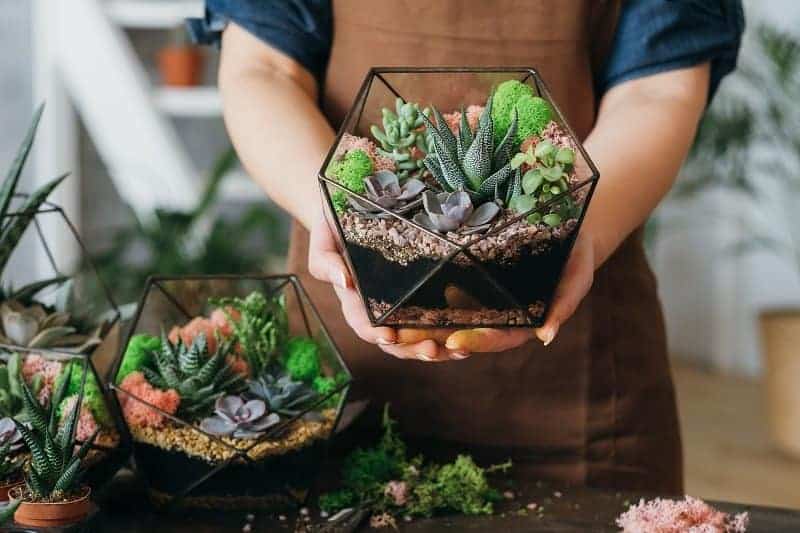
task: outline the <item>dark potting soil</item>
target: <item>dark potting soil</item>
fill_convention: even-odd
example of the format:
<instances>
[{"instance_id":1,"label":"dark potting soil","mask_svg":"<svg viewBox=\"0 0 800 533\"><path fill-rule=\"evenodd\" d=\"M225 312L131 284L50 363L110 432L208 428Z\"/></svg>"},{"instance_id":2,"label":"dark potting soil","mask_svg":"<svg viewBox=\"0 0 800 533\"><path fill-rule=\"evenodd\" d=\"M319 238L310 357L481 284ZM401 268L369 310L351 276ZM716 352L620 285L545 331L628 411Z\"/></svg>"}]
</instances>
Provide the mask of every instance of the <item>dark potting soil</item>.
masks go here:
<instances>
[{"instance_id":1,"label":"dark potting soil","mask_svg":"<svg viewBox=\"0 0 800 533\"><path fill-rule=\"evenodd\" d=\"M409 299L404 302L403 307L444 310L453 307L453 302L448 302L446 292L454 286L471 301L469 308L474 308L476 313L486 310L519 310L520 306L540 310L534 322L508 323L509 326L537 326L542 324L575 236L564 239L553 239L549 246L544 249L537 243L538 249L524 250L514 262L481 262L480 266L447 262L418 288ZM379 251L348 242L347 250L354 267L364 297L369 300L392 305L400 300L439 265L439 259L418 258L403 265L386 259ZM442 314L443 321L436 324L418 324L422 327L434 325L456 325L447 323L447 314ZM392 325L392 315L384 323ZM476 325L473 320L461 325ZM495 282L489 281L489 275Z\"/></svg>"},{"instance_id":2,"label":"dark potting soil","mask_svg":"<svg viewBox=\"0 0 800 533\"><path fill-rule=\"evenodd\" d=\"M292 492L309 488L315 481L324 459L325 444L322 440L298 450L252 462L232 462L221 468L189 492L189 497L194 498L209 497L213 498L248 499L268 498L278 495L286 495ZM172 496L178 495L214 471L218 467L200 459L191 457L178 451L167 450L148 444L137 442L135 446L135 460L137 468L142 472L150 488L158 492Z\"/></svg>"}]
</instances>

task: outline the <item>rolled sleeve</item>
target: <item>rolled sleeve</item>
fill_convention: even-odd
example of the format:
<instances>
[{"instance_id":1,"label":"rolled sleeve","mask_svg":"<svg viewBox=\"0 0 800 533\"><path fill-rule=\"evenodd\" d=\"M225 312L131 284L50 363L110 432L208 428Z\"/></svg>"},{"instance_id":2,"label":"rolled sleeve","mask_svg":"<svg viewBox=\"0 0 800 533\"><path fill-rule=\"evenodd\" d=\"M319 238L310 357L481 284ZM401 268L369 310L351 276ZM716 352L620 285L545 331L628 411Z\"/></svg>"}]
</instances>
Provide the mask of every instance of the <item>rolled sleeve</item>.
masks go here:
<instances>
[{"instance_id":1,"label":"rolled sleeve","mask_svg":"<svg viewBox=\"0 0 800 533\"><path fill-rule=\"evenodd\" d=\"M232 21L262 41L292 58L302 65L314 75L318 82L322 82L329 57L332 38L332 21L330 0L206 0L206 11L204 19L188 19L187 27L193 39L200 44L219 44L221 34L228 22Z\"/></svg>"},{"instance_id":2,"label":"rolled sleeve","mask_svg":"<svg viewBox=\"0 0 800 533\"><path fill-rule=\"evenodd\" d=\"M614 41L608 58L596 81L599 95L622 82L666 71L688 67L706 62L710 63L710 85L708 99L713 97L722 79L735 68L744 27L744 18L741 0L627 0L621 12Z\"/></svg>"}]
</instances>

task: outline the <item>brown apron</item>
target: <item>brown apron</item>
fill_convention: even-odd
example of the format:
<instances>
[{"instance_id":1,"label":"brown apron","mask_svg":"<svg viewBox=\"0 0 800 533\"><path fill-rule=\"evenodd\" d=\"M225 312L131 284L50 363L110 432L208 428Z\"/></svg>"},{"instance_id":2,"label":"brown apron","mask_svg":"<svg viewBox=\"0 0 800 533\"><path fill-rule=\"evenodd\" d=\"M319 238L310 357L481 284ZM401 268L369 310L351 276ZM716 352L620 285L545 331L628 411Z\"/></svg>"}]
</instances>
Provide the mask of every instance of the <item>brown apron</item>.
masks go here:
<instances>
[{"instance_id":1,"label":"brown apron","mask_svg":"<svg viewBox=\"0 0 800 533\"><path fill-rule=\"evenodd\" d=\"M396 359L357 339L344 320L332 287L312 279L307 270L308 234L297 224L293 226L289 268L299 274L325 319L356 378L356 393L369 397L376 408L388 401L404 432L425 447L427 455L467 450L484 463L512 458L517 475L578 484L677 493L682 491L682 456L674 393L666 354L663 324L654 278L643 253L640 231L627 240L596 274L593 289L549 348L535 341L511 352L475 355L465 360L436 364ZM619 2L592 0L380 0L376 1L334 0L334 39L323 99L324 110L334 126L338 127L368 69L373 65L392 66L460 65L465 66L530 66L538 68L577 134L584 139L593 126L597 101L593 92L593 66L598 64L613 35Z\"/></svg>"}]
</instances>

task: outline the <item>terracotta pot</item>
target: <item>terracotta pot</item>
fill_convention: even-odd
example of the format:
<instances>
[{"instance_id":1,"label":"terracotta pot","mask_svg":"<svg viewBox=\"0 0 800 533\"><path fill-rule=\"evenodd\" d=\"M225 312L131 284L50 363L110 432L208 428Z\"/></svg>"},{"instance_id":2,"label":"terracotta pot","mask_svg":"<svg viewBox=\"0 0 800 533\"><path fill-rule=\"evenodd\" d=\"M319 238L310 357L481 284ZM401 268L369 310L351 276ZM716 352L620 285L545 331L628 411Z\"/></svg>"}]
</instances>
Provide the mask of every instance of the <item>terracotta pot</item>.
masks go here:
<instances>
[{"instance_id":1,"label":"terracotta pot","mask_svg":"<svg viewBox=\"0 0 800 533\"><path fill-rule=\"evenodd\" d=\"M800 388L798 384L800 380L800 309L783 309L764 312L760 314L760 324L765 362L765 388L767 399L766 403L770 432L777 446L784 452L800 459Z\"/></svg>"},{"instance_id":2,"label":"terracotta pot","mask_svg":"<svg viewBox=\"0 0 800 533\"><path fill-rule=\"evenodd\" d=\"M4 484L0 484L0 502L6 502L10 500L9 491L15 487L21 486L24 482L20 480L13 482Z\"/></svg>"},{"instance_id":3,"label":"terracotta pot","mask_svg":"<svg viewBox=\"0 0 800 533\"><path fill-rule=\"evenodd\" d=\"M202 50L194 46L182 45L166 46L158 52L158 66L163 83L169 86L196 86L201 83L204 69L204 56Z\"/></svg>"},{"instance_id":4,"label":"terracotta pot","mask_svg":"<svg viewBox=\"0 0 800 533\"><path fill-rule=\"evenodd\" d=\"M82 496L71 501L55 503L39 503L22 501L14 515L14 521L21 525L37 527L54 527L79 522L88 516L91 508L90 496L91 492L90 488L86 487ZM22 495L22 487L11 489L10 494L12 498L17 499Z\"/></svg>"}]
</instances>

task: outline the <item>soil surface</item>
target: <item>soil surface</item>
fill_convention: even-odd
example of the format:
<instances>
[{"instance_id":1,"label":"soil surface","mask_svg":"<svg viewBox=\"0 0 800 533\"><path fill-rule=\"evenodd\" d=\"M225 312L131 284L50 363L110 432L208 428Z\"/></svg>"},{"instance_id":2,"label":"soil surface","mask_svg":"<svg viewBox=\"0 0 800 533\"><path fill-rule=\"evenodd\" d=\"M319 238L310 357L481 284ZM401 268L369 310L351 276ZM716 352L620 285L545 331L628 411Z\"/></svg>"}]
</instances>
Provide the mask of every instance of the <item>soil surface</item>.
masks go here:
<instances>
[{"instance_id":1,"label":"soil surface","mask_svg":"<svg viewBox=\"0 0 800 533\"><path fill-rule=\"evenodd\" d=\"M387 318L386 325L393 325L413 324L419 326L451 326L455 324L462 326L512 326L533 325L523 310L519 309L468 309L448 308L440 309L415 306L402 306ZM376 318L380 316L390 308L390 304L370 299L370 308ZM543 319L545 308L544 301L528 306L528 311L535 320Z\"/></svg>"}]
</instances>

